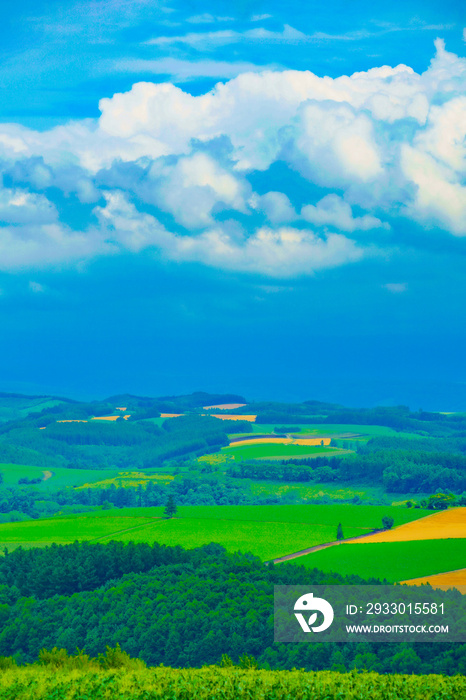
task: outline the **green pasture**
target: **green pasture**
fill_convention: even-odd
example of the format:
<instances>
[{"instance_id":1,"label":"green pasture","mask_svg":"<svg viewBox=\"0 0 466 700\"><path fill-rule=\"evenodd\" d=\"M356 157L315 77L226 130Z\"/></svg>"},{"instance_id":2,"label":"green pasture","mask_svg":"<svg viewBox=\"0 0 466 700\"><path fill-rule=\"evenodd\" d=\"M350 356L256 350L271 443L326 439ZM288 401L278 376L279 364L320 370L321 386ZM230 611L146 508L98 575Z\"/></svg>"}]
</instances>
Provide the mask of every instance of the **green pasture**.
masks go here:
<instances>
[{"instance_id":1,"label":"green pasture","mask_svg":"<svg viewBox=\"0 0 466 700\"><path fill-rule=\"evenodd\" d=\"M341 424L306 424L294 423L287 426L283 425L286 429L285 433L291 432L294 433L300 432L301 436L308 435L312 437L318 436L338 438L350 434L355 434L360 435L367 439L378 436L396 436L401 434L390 427L375 425ZM283 427L279 422L274 424L265 424L251 423L252 431L253 434L273 434L275 427ZM247 437L248 433L232 433L230 437L238 437L242 436ZM416 434L400 433L404 436L415 437L420 437ZM298 432L295 430L291 431L290 428L299 428Z\"/></svg>"},{"instance_id":2,"label":"green pasture","mask_svg":"<svg viewBox=\"0 0 466 700\"><path fill-rule=\"evenodd\" d=\"M260 443L256 445L234 446L225 447L221 448L221 453L232 456L237 461L256 459L283 459L300 458L322 456L333 456L342 452L336 448L328 447L303 445L264 443Z\"/></svg>"},{"instance_id":3,"label":"green pasture","mask_svg":"<svg viewBox=\"0 0 466 700\"><path fill-rule=\"evenodd\" d=\"M432 514L432 511L420 509L411 509L388 506L357 506L349 504L319 504L317 505L281 505L233 506L181 506L178 510L178 517L183 518L237 520L260 522L282 522L330 525L341 523L352 527L370 530L380 527L382 518L386 515L394 518L394 527ZM133 512L153 509L125 509Z\"/></svg>"},{"instance_id":4,"label":"green pasture","mask_svg":"<svg viewBox=\"0 0 466 700\"><path fill-rule=\"evenodd\" d=\"M395 526L420 517L426 512L390 507L338 505L318 505L314 506L190 506L180 507L176 519L163 519L163 507L117 509L15 523L0 524L0 548L45 546L54 542L63 544L79 540L108 542L113 539L122 541L151 542L194 548L212 542L220 543L229 551L249 551L265 560L274 558L335 539L338 522L342 523L346 537L353 537L368 532L380 526L382 517L388 515L395 517Z\"/></svg>"},{"instance_id":5,"label":"green pasture","mask_svg":"<svg viewBox=\"0 0 466 700\"><path fill-rule=\"evenodd\" d=\"M0 544L2 548L6 546L9 550L21 546L26 548L36 546L46 546L53 543L62 544L70 543L79 540L93 540L98 541L109 534L113 534L115 539L121 539L117 536L123 531L132 528L145 526L149 521L149 517L137 517L130 515L125 516L113 511L102 511L98 514L84 515L56 516L52 518L35 520L16 523L7 523L0 525Z\"/></svg>"},{"instance_id":6,"label":"green pasture","mask_svg":"<svg viewBox=\"0 0 466 700\"><path fill-rule=\"evenodd\" d=\"M169 420L167 418L157 417L152 417L148 418L142 418L135 421L137 424L140 420L145 422L149 422L154 424L160 427L167 420Z\"/></svg>"},{"instance_id":7,"label":"green pasture","mask_svg":"<svg viewBox=\"0 0 466 700\"><path fill-rule=\"evenodd\" d=\"M321 435L327 437L333 436L337 437L348 434L356 434L369 437L382 436L395 436L401 434L390 427L375 425L345 424L310 424L301 426L301 432L309 434L310 436Z\"/></svg>"},{"instance_id":8,"label":"green pasture","mask_svg":"<svg viewBox=\"0 0 466 700\"><path fill-rule=\"evenodd\" d=\"M116 477L120 470L113 469L103 470L56 468L54 467L50 469L40 467L14 464L0 464L0 472L3 476L3 485L10 486L17 485L20 478L27 478L31 479L38 478L44 479L44 472L52 472L51 477L34 486L43 490L55 490L66 487L72 487Z\"/></svg>"},{"instance_id":9,"label":"green pasture","mask_svg":"<svg viewBox=\"0 0 466 700\"><path fill-rule=\"evenodd\" d=\"M334 572L345 575L355 574L367 579L372 577L395 582L464 568L466 564L466 539L440 539L402 542L344 544L330 547L293 560L297 564L302 564L308 568L316 568L328 572ZM345 530L343 525L345 537L351 537Z\"/></svg>"},{"instance_id":10,"label":"green pasture","mask_svg":"<svg viewBox=\"0 0 466 700\"><path fill-rule=\"evenodd\" d=\"M383 487L364 484L344 484L333 482L310 482L306 483L245 479L235 479L236 483L250 486L253 495L262 497L277 496L294 501L292 500L306 499L311 506L314 501L325 497L334 501L348 501L358 497L362 503L366 502L373 503L385 503L389 505L403 506L407 500L418 502L431 494L418 492L413 496L412 492L392 494L387 494Z\"/></svg>"},{"instance_id":11,"label":"green pasture","mask_svg":"<svg viewBox=\"0 0 466 700\"><path fill-rule=\"evenodd\" d=\"M17 485L19 478L25 478L33 479L36 478L44 479L44 469L39 467L33 466L5 463L0 463L0 474L2 475L3 479L2 485L7 486Z\"/></svg>"},{"instance_id":12,"label":"green pasture","mask_svg":"<svg viewBox=\"0 0 466 700\"><path fill-rule=\"evenodd\" d=\"M47 408L50 408L64 403L64 401L50 397L30 397L17 395L19 396L0 396L0 422L15 420L24 418L32 413L38 413Z\"/></svg>"},{"instance_id":13,"label":"green pasture","mask_svg":"<svg viewBox=\"0 0 466 700\"><path fill-rule=\"evenodd\" d=\"M181 518L168 520L160 519L145 526L119 535L116 539L126 542L130 541L151 543L154 541L171 546L180 545L189 549L213 542L219 543L231 552L240 551L253 553L265 561L291 552L334 539L336 535L336 527L332 525L299 523L295 522L269 522L238 520ZM368 531L361 528L350 528L353 536ZM100 541L107 542L115 538L112 534Z\"/></svg>"}]
</instances>

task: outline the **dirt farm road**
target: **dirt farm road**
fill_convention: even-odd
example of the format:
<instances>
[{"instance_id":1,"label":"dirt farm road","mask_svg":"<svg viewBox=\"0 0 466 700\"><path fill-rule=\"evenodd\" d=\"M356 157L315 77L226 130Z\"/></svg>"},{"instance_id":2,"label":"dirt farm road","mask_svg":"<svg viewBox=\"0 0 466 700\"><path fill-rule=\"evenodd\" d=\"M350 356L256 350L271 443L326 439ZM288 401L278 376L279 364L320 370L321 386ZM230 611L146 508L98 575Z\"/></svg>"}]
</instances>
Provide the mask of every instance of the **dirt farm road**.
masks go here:
<instances>
[{"instance_id":1,"label":"dirt farm road","mask_svg":"<svg viewBox=\"0 0 466 700\"><path fill-rule=\"evenodd\" d=\"M290 560L327 548L334 546L352 542L365 538L384 531L382 527L381 529L374 529L368 533L356 536L351 538L324 543L293 553L271 560L274 563L279 563Z\"/></svg>"}]
</instances>

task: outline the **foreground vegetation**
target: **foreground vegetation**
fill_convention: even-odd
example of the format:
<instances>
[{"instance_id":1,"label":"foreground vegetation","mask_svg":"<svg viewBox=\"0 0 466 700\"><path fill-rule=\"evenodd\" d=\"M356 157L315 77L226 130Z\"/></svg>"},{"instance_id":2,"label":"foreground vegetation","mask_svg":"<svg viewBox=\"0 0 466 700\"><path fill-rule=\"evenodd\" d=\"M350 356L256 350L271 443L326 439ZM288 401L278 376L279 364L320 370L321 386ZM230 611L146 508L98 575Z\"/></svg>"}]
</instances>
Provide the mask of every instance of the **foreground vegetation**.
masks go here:
<instances>
[{"instance_id":1,"label":"foreground vegetation","mask_svg":"<svg viewBox=\"0 0 466 700\"><path fill-rule=\"evenodd\" d=\"M437 675L421 676L403 675L381 676L376 673L356 673L343 674L336 672L271 671L236 667L222 668L211 666L195 669L150 668L138 669L124 666L103 668L88 662L75 669L57 667L52 663L9 669L0 673L0 695L9 700L73 700L80 698L118 700L253 700L292 698L296 700L359 700L364 697L373 700L451 700L466 695L466 680L463 676L448 677Z\"/></svg>"}]
</instances>

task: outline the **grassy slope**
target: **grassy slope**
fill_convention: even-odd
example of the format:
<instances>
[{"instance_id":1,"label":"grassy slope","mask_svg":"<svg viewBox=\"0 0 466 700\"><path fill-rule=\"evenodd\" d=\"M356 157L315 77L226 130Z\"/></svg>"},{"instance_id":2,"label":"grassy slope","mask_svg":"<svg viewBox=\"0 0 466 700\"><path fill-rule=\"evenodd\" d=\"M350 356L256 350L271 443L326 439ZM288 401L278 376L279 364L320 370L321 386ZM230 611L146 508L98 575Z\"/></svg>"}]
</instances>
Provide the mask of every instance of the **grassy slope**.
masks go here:
<instances>
[{"instance_id":1,"label":"grassy slope","mask_svg":"<svg viewBox=\"0 0 466 700\"><path fill-rule=\"evenodd\" d=\"M311 505L314 499L321 499L324 495L334 500L350 500L357 496L361 501L384 502L394 505L401 505L408 500L419 502L422 498L426 498L431 494L425 493L408 493L387 494L382 486L376 486L358 483L343 484L336 482L315 482L306 483L257 480L242 480L236 479L237 484L249 484L254 495L265 497L270 495L291 497L295 496L297 500L302 498L309 500Z\"/></svg>"},{"instance_id":2,"label":"grassy slope","mask_svg":"<svg viewBox=\"0 0 466 700\"><path fill-rule=\"evenodd\" d=\"M64 487L81 485L86 483L116 476L120 471L115 469L103 470L56 468L51 469L52 477L41 483L34 486L46 490L56 490ZM18 480L25 477L30 479L35 478L43 478L45 469L34 466L1 463L0 466L0 472L3 476L3 485L8 486L13 486L18 485Z\"/></svg>"},{"instance_id":3,"label":"grassy slope","mask_svg":"<svg viewBox=\"0 0 466 700\"><path fill-rule=\"evenodd\" d=\"M289 427L299 427L301 432L312 435L321 435L325 436L338 435L350 433L356 433L369 436L393 436L401 434L391 428L383 426L373 425L341 424L302 424L296 423ZM282 427L281 423L273 424L262 424L252 423L253 433L266 433L273 432L275 427Z\"/></svg>"},{"instance_id":4,"label":"grassy slope","mask_svg":"<svg viewBox=\"0 0 466 700\"><path fill-rule=\"evenodd\" d=\"M285 433L290 432L298 432L312 436L321 435L325 437L339 437L349 433L353 433L362 435L368 439L375 436L395 436L401 434L391 428L382 426L347 424L303 424L297 423L287 426L279 423L271 424L265 424L251 423L252 431L253 434L269 434L273 433L276 427L286 427ZM234 426L232 426L231 436L247 436L249 433L233 433ZM403 436L420 437L414 434L402 433ZM299 431L290 431L290 428L299 428Z\"/></svg>"},{"instance_id":5,"label":"grassy slope","mask_svg":"<svg viewBox=\"0 0 466 700\"><path fill-rule=\"evenodd\" d=\"M52 397L41 397L29 398L25 396L0 396L0 422L4 422L23 418L32 413L37 413L45 409L64 403L61 399L56 399Z\"/></svg>"},{"instance_id":6,"label":"grassy slope","mask_svg":"<svg viewBox=\"0 0 466 700\"><path fill-rule=\"evenodd\" d=\"M318 551L294 560L298 564L302 564L308 568L313 568L345 574L357 574L364 578L372 576L393 582L458 569L464 567L466 556L466 540L458 539L431 540L404 542L363 544L345 544ZM349 536L344 528L345 537Z\"/></svg>"},{"instance_id":7,"label":"grassy slope","mask_svg":"<svg viewBox=\"0 0 466 700\"><path fill-rule=\"evenodd\" d=\"M425 511L373 506L329 505L307 506L186 506L179 509L178 518L170 520L161 519L163 508L133 508L15 523L0 524L0 547L14 548L18 546L44 546L53 542L63 543L72 542L76 539L105 542L110 540L158 542L169 545L179 544L189 548L212 542L218 542L231 551L250 551L266 560L335 539L337 524L342 521L346 537L363 534L379 526L384 515L390 515L395 518L395 524L400 524L424 515Z\"/></svg>"}]
</instances>

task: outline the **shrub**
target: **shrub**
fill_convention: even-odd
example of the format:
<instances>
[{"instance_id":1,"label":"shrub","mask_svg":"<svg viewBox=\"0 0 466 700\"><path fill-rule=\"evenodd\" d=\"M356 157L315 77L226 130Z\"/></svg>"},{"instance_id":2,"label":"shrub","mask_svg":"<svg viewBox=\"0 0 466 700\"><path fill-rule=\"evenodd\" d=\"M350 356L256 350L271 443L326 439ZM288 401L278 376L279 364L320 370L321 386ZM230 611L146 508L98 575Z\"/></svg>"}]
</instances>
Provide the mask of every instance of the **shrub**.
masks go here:
<instances>
[{"instance_id":1,"label":"shrub","mask_svg":"<svg viewBox=\"0 0 466 700\"><path fill-rule=\"evenodd\" d=\"M97 661L98 661L99 665L105 669L116 668L125 668L135 670L140 670L146 668L146 664L142 659L132 658L122 649L118 643L115 648L108 647L107 645L105 654L99 654Z\"/></svg>"}]
</instances>

